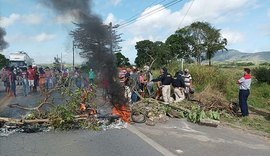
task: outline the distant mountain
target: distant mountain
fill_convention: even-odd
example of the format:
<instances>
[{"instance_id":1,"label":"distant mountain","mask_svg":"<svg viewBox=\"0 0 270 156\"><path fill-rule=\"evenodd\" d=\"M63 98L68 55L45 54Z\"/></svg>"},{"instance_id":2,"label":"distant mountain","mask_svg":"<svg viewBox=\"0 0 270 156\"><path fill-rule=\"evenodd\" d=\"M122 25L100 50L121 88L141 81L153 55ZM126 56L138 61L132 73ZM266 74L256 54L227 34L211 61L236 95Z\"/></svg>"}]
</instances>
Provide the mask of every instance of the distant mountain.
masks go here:
<instances>
[{"instance_id":1,"label":"distant mountain","mask_svg":"<svg viewBox=\"0 0 270 156\"><path fill-rule=\"evenodd\" d=\"M220 52L222 51L217 52L214 57L213 60L213 61L218 62L236 62L234 61L241 62L254 62L252 63L261 62L270 62L270 51L259 52L253 53L247 53L241 52L237 50L229 49L231 50Z\"/></svg>"}]
</instances>

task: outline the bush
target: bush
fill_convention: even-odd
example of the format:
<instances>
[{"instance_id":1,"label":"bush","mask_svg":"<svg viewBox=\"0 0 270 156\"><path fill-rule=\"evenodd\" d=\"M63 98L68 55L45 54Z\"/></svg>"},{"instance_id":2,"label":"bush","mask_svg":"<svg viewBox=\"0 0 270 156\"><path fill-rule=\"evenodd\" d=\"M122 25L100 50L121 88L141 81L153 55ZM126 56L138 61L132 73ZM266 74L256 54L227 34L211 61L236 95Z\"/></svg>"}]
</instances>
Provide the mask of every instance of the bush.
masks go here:
<instances>
[{"instance_id":1,"label":"bush","mask_svg":"<svg viewBox=\"0 0 270 156\"><path fill-rule=\"evenodd\" d=\"M253 73L255 77L259 83L266 83L270 84L270 68L264 67L258 67L254 69L253 68Z\"/></svg>"},{"instance_id":2,"label":"bush","mask_svg":"<svg viewBox=\"0 0 270 156\"><path fill-rule=\"evenodd\" d=\"M270 63L266 62L262 63L258 64L261 66L270 66Z\"/></svg>"},{"instance_id":3,"label":"bush","mask_svg":"<svg viewBox=\"0 0 270 156\"><path fill-rule=\"evenodd\" d=\"M256 65L254 63L250 62L242 62L240 63L236 63L237 66L251 66Z\"/></svg>"}]
</instances>

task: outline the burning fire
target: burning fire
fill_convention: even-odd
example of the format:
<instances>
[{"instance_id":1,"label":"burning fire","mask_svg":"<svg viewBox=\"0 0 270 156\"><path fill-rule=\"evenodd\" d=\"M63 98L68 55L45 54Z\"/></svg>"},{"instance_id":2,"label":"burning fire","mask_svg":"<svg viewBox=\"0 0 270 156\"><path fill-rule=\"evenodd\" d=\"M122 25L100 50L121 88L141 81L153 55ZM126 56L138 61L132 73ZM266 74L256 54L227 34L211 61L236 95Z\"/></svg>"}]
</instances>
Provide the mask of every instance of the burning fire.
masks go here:
<instances>
[{"instance_id":1,"label":"burning fire","mask_svg":"<svg viewBox=\"0 0 270 156\"><path fill-rule=\"evenodd\" d=\"M82 112L86 111L86 104L84 103L80 103L80 111Z\"/></svg>"},{"instance_id":2,"label":"burning fire","mask_svg":"<svg viewBox=\"0 0 270 156\"><path fill-rule=\"evenodd\" d=\"M113 107L112 112L113 115L117 115L120 116L120 117L123 121L128 122L130 121L130 115L131 115L130 111L127 110L127 108L126 104L123 105L119 107L118 105L117 105Z\"/></svg>"}]
</instances>

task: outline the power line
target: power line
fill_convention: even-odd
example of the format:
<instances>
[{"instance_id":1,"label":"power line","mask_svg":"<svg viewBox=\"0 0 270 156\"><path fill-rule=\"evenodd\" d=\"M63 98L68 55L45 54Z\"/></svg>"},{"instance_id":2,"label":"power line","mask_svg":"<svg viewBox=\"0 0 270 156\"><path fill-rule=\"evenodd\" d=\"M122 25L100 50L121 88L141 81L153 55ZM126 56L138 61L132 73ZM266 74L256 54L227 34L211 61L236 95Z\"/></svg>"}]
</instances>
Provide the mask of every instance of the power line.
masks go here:
<instances>
[{"instance_id":1,"label":"power line","mask_svg":"<svg viewBox=\"0 0 270 156\"><path fill-rule=\"evenodd\" d=\"M126 21L129 21L133 19L134 18L138 17L141 13L142 12L147 8L157 4L160 4L164 2L165 1L167 0L162 0L158 1L160 0L156 0L154 1L150 4L146 6L148 7L146 7L142 10L138 12L134 15L127 19ZM122 22L124 23L120 23L119 25L123 25L127 22Z\"/></svg>"},{"instance_id":2,"label":"power line","mask_svg":"<svg viewBox=\"0 0 270 156\"><path fill-rule=\"evenodd\" d=\"M119 30L120 29L129 25L136 22L144 19L154 14L172 6L184 0L174 0L170 2L165 4L164 6L161 6L151 11L150 11L138 18L133 18L132 20L128 21L125 23L119 26Z\"/></svg>"},{"instance_id":3,"label":"power line","mask_svg":"<svg viewBox=\"0 0 270 156\"><path fill-rule=\"evenodd\" d=\"M188 9L181 21L178 26L178 29L182 23L190 10L195 0L192 0L191 4Z\"/></svg>"},{"instance_id":4,"label":"power line","mask_svg":"<svg viewBox=\"0 0 270 156\"><path fill-rule=\"evenodd\" d=\"M179 0L173 0L167 3L163 6L161 6L157 8L150 11L138 18L134 18L129 21L128 21L125 23L121 25L120 26L120 27L124 27L129 25L133 23L134 23L134 21L136 22L147 17L151 16L153 14L163 10L166 8L171 7L169 6L176 4L174 3L178 3Z\"/></svg>"}]
</instances>

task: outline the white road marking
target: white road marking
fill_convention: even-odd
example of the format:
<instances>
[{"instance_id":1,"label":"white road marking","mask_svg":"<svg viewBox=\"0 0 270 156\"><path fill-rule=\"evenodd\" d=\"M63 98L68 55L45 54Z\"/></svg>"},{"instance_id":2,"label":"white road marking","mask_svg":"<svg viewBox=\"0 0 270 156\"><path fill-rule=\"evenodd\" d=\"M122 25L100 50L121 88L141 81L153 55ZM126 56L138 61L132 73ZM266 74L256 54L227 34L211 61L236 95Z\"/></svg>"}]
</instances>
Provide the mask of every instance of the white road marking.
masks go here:
<instances>
[{"instance_id":1,"label":"white road marking","mask_svg":"<svg viewBox=\"0 0 270 156\"><path fill-rule=\"evenodd\" d=\"M127 129L131 132L138 136L139 137L144 141L150 145L155 149L165 156L176 156L176 155L165 148L145 135L138 130L133 126L132 125L128 125Z\"/></svg>"},{"instance_id":2,"label":"white road marking","mask_svg":"<svg viewBox=\"0 0 270 156\"><path fill-rule=\"evenodd\" d=\"M183 151L179 149L175 151L179 154L183 153Z\"/></svg>"}]
</instances>

